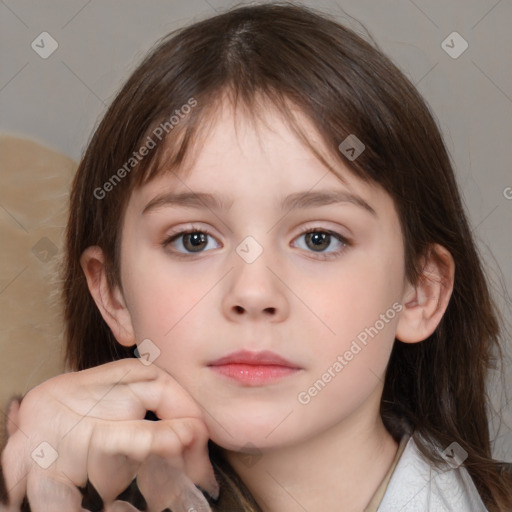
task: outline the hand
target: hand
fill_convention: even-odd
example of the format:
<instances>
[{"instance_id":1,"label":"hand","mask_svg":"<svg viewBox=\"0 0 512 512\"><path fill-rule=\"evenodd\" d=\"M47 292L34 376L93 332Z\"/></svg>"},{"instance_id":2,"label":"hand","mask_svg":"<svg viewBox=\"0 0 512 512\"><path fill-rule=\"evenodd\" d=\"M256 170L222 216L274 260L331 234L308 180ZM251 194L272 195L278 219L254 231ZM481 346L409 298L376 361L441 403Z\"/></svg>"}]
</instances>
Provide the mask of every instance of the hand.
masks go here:
<instances>
[{"instance_id":1,"label":"hand","mask_svg":"<svg viewBox=\"0 0 512 512\"><path fill-rule=\"evenodd\" d=\"M136 476L139 488L148 503L148 511L160 512L170 506L174 512L209 511L210 507L195 483L216 499L219 491L209 459L207 447L208 433L200 408L193 398L167 373L154 365L145 366L135 359L123 359L86 370L63 374L46 381L29 392L11 419L10 436L1 457L5 481L10 500L7 512L19 512L24 496L28 497L32 512L81 512L82 495L77 487L85 487L88 479L99 493L107 511L137 510L126 503L114 502ZM162 421L144 421L147 411L153 411Z\"/></svg>"}]
</instances>

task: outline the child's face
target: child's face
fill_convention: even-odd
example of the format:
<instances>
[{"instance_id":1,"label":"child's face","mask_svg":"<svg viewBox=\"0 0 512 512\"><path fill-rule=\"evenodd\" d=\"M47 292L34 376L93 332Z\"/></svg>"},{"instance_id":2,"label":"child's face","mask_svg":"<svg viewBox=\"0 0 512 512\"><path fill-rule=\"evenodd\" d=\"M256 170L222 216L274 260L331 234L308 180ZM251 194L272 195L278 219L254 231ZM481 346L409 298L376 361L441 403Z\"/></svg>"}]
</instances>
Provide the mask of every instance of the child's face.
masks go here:
<instances>
[{"instance_id":1,"label":"child's face","mask_svg":"<svg viewBox=\"0 0 512 512\"><path fill-rule=\"evenodd\" d=\"M359 429L371 428L378 416L384 374L394 339L405 288L403 242L397 214L389 194L354 177L341 163L330 160L346 182L342 183L303 145L273 110L266 113L270 130L261 125L258 131L242 116L235 134L233 111L226 106L213 127L189 175L181 179L170 173L153 181L132 193L124 220L121 253L121 277L136 342L149 339L162 351L154 363L168 371L203 407L212 440L229 449L238 449L250 442L262 449L301 442L335 427L343 428L357 423ZM273 367L255 369L239 366L222 366L225 372L233 371L240 379L229 377L210 366L215 360L242 350L254 352L271 351L288 361L296 369ZM142 212L157 195L205 192L226 203L227 208L160 204ZM292 209L281 206L284 199L296 193L315 194L322 192L351 194L360 198L331 204L314 203ZM212 235L181 236L164 248L161 243L172 234L192 227ZM324 147L306 116L299 117L316 147ZM334 236L328 237L327 230L349 240L346 246ZM300 235L305 228L318 233L311 235ZM364 200L375 213L362 206Z\"/></svg>"}]
</instances>

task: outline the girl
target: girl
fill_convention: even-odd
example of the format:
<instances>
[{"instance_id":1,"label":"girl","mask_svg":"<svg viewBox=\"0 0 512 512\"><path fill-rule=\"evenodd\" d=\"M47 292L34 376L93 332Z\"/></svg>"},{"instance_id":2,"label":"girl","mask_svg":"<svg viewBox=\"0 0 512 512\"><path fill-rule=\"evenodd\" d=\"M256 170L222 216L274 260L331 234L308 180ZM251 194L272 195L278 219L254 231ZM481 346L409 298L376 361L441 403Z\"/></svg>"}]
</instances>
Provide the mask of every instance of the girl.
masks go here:
<instances>
[{"instance_id":1,"label":"girl","mask_svg":"<svg viewBox=\"0 0 512 512\"><path fill-rule=\"evenodd\" d=\"M285 511L512 511L511 478L491 457L484 381L498 347L498 321L462 205L449 158L432 115L414 87L385 56L353 32L310 9L288 4L242 6L192 25L165 38L140 65L117 96L94 135L81 162L72 189L64 271L64 300L69 372L44 383L10 406L9 440L1 458L11 510L84 510L133 510L137 509Z\"/></svg>"}]
</instances>

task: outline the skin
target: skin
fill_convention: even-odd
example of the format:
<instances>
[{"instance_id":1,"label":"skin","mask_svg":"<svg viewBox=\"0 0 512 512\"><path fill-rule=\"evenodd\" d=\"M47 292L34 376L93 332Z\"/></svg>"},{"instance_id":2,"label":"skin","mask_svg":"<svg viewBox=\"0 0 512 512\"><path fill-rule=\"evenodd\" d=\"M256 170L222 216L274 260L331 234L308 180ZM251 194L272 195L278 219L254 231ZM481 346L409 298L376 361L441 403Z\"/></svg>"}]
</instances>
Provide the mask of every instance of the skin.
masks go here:
<instances>
[{"instance_id":1,"label":"skin","mask_svg":"<svg viewBox=\"0 0 512 512\"><path fill-rule=\"evenodd\" d=\"M235 116L229 103L224 103L186 176L168 172L133 192L128 204L122 227L121 268L122 290L107 287L101 248L91 247L84 252L81 263L98 307L120 343L129 346L148 338L161 351L154 364L169 372L201 407L211 439L226 450L230 461L265 511L331 510L362 511L386 473L398 447L380 420L379 409L385 371L395 337L407 343L423 341L435 330L446 308L453 285L453 259L443 247L434 247L444 265L425 260L425 280L414 286L405 279L404 245L399 220L392 199L383 189L359 180L342 163L329 157L317 132L306 117L297 111L302 127L339 173L340 179L329 171L297 138L273 108L265 109L266 130L242 114ZM215 373L207 366L213 360L242 349L253 351L270 350L291 361L300 370L280 381L250 388ZM306 405L298 400L299 393L306 391L349 349L354 339L396 304L403 308L345 365ZM337 190L357 195L370 205L374 213L352 202L281 210L281 199L294 192ZM163 192L207 192L226 199L230 209L196 208L165 205L142 213L147 203ZM194 245L183 236L164 247L162 243L172 234L192 227L210 232L200 252L192 252ZM250 235L264 251L251 264L243 260L235 249ZM319 250L308 236L300 233L306 228L316 232L334 231L349 241L345 244L332 235ZM250 464L240 453L256 454Z\"/></svg>"},{"instance_id":2,"label":"skin","mask_svg":"<svg viewBox=\"0 0 512 512\"><path fill-rule=\"evenodd\" d=\"M115 499L137 475L138 487L146 498L149 512L160 512L168 506L175 510L202 510L206 500L193 484L198 484L213 496L218 496L218 488L207 454L208 432L199 407L173 378L155 365L144 367L135 357L109 363L78 372L69 372L45 381L28 392L21 403L13 406L8 410L9 440L1 455L2 469L10 500L9 507L0 506L1 512L19 512L25 494L33 512L83 512L82 496L77 487L85 487L88 479L103 499L106 512L132 512L134 508ZM147 410L155 411L162 421L141 421Z\"/></svg>"}]
</instances>

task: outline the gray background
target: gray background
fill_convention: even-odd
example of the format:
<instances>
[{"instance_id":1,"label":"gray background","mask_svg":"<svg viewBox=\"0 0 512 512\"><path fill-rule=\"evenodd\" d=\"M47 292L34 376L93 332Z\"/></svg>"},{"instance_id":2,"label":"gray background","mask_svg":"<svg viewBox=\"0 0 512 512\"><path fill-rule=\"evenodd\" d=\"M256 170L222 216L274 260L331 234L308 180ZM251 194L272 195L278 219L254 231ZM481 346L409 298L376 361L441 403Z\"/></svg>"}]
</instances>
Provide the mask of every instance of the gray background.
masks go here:
<instances>
[{"instance_id":1,"label":"gray background","mask_svg":"<svg viewBox=\"0 0 512 512\"><path fill-rule=\"evenodd\" d=\"M512 47L512 2L508 0L460 0L448 2L444 0L389 0L383 1L341 0L331 1L303 2L322 10L362 33L352 17L364 24L380 46L410 78L428 102L437 118L453 161L475 236L495 287L496 298L506 318L510 321L511 302L508 290L512 290L512 234L512 172L512 69L510 58ZM0 0L0 132L29 137L78 160L103 112L133 68L157 39L173 29L242 2L206 0L160 0L156 1L118 0L50 1ZM501 427L495 431L495 457L512 461L512 416L510 403L500 390L501 385L491 386L495 408L500 411ZM440 43L455 30L469 43L468 49L455 60L445 52ZM31 44L45 30L58 42L58 48L48 59L43 59L31 48ZM507 375L507 388L511 389L512 379ZM507 335L509 354L511 341Z\"/></svg>"}]
</instances>

